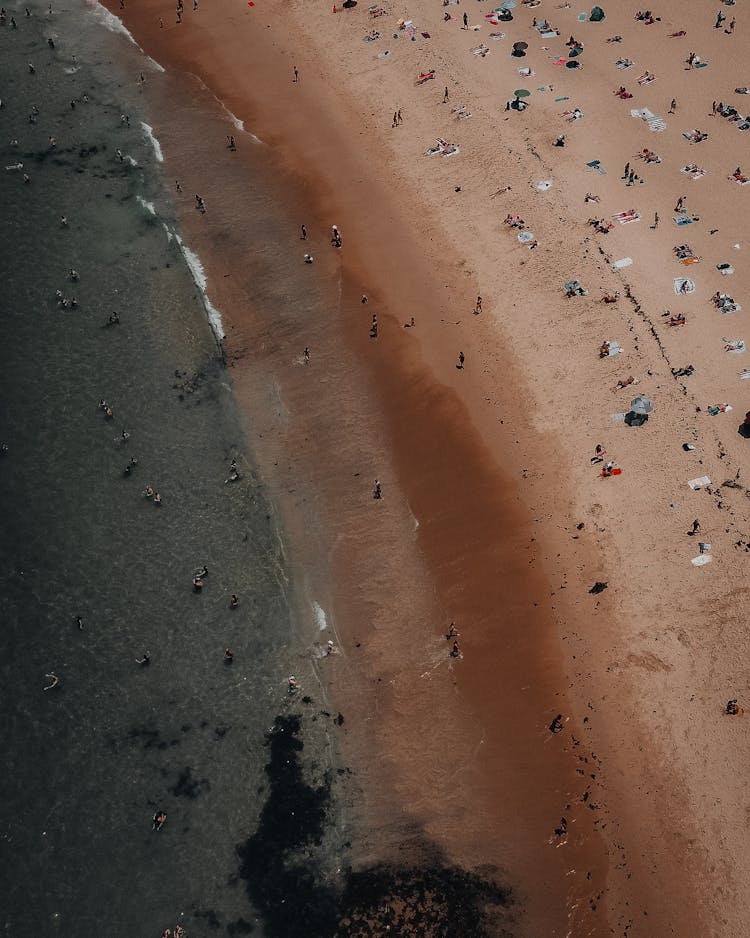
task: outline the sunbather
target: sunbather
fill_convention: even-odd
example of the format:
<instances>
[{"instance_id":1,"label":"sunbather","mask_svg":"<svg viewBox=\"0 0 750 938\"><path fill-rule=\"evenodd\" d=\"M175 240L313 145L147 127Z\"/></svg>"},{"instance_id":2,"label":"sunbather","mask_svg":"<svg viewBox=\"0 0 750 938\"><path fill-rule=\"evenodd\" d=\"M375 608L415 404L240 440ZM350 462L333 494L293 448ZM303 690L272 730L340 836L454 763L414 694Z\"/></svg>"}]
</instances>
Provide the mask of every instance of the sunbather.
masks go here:
<instances>
[{"instance_id":1,"label":"sunbather","mask_svg":"<svg viewBox=\"0 0 750 938\"><path fill-rule=\"evenodd\" d=\"M620 296L619 291L613 294L605 293L600 301L606 304L616 303Z\"/></svg>"},{"instance_id":2,"label":"sunbather","mask_svg":"<svg viewBox=\"0 0 750 938\"><path fill-rule=\"evenodd\" d=\"M684 376L688 377L693 375L695 371L695 365L689 364L679 369L672 369L672 374L676 377L680 377Z\"/></svg>"},{"instance_id":3,"label":"sunbather","mask_svg":"<svg viewBox=\"0 0 750 938\"><path fill-rule=\"evenodd\" d=\"M674 327L681 326L686 324L686 318L684 314L680 313L675 315L670 316L667 323L669 327Z\"/></svg>"}]
</instances>

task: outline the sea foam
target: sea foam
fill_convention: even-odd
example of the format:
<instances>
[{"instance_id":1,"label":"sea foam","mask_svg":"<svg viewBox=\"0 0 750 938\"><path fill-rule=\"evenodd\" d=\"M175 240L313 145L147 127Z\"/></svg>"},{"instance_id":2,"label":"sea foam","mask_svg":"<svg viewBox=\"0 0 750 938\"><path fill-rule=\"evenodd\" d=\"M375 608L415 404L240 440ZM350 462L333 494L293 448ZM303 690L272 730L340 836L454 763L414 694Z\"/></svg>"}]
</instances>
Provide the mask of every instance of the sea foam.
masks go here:
<instances>
[{"instance_id":1,"label":"sea foam","mask_svg":"<svg viewBox=\"0 0 750 938\"><path fill-rule=\"evenodd\" d=\"M207 282L204 268L198 256L186 246L180 236L176 234L174 236L181 250L195 282L202 294L209 322L217 340L222 341L225 335L220 313L211 303L207 293Z\"/></svg>"},{"instance_id":2,"label":"sea foam","mask_svg":"<svg viewBox=\"0 0 750 938\"><path fill-rule=\"evenodd\" d=\"M156 159L159 163L164 161L162 150L159 142L153 133L153 128L149 125L142 121L141 122L141 126L153 147Z\"/></svg>"},{"instance_id":3,"label":"sea foam","mask_svg":"<svg viewBox=\"0 0 750 938\"><path fill-rule=\"evenodd\" d=\"M87 4L94 15L104 27L113 32L122 34L139 49L141 48L136 41L133 36L118 17L112 13L97 0L87 0Z\"/></svg>"},{"instance_id":4,"label":"sea foam","mask_svg":"<svg viewBox=\"0 0 750 938\"><path fill-rule=\"evenodd\" d=\"M313 601L311 604L315 620L320 631L324 631L328 628L328 624L326 614L324 610L317 602Z\"/></svg>"}]
</instances>

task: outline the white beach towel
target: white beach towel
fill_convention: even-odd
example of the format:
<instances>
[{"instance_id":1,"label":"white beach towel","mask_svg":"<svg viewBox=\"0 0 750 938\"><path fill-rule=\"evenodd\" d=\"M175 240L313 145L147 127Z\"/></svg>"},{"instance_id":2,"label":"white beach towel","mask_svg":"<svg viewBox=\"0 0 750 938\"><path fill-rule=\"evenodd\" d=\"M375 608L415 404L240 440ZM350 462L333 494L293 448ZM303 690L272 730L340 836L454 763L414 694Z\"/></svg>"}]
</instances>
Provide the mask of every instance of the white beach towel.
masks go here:
<instances>
[{"instance_id":1,"label":"white beach towel","mask_svg":"<svg viewBox=\"0 0 750 938\"><path fill-rule=\"evenodd\" d=\"M613 262L612 267L615 270L619 270L625 267L632 265L633 262L631 257L626 257Z\"/></svg>"},{"instance_id":2,"label":"white beach towel","mask_svg":"<svg viewBox=\"0 0 750 938\"><path fill-rule=\"evenodd\" d=\"M709 476L706 475L690 480L687 483L690 488L695 491L699 491L704 487L711 484L711 480Z\"/></svg>"},{"instance_id":3,"label":"white beach towel","mask_svg":"<svg viewBox=\"0 0 750 938\"><path fill-rule=\"evenodd\" d=\"M674 293L677 295L691 294L695 291L696 287L694 282L688 278L683 278L679 277L677 278L673 278L673 283Z\"/></svg>"},{"instance_id":4,"label":"white beach towel","mask_svg":"<svg viewBox=\"0 0 750 938\"><path fill-rule=\"evenodd\" d=\"M712 561L712 556L709 554L702 554L695 557L691 560L692 565L697 566L702 566L707 564Z\"/></svg>"}]
</instances>

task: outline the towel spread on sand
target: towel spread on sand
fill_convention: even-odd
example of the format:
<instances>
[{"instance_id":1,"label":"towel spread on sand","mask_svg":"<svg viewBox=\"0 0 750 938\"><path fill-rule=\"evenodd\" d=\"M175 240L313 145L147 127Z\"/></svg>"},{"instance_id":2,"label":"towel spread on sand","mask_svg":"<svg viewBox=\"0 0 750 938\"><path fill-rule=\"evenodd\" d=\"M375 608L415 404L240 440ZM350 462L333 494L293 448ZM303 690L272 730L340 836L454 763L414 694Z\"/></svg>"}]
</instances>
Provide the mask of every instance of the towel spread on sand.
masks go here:
<instances>
[{"instance_id":1,"label":"towel spread on sand","mask_svg":"<svg viewBox=\"0 0 750 938\"><path fill-rule=\"evenodd\" d=\"M687 483L690 488L695 491L698 491L704 487L711 484L711 480L709 476L706 475L690 480Z\"/></svg>"},{"instance_id":2,"label":"towel spread on sand","mask_svg":"<svg viewBox=\"0 0 750 938\"><path fill-rule=\"evenodd\" d=\"M675 295L686 294L690 294L694 292L696 288L695 284L691 279L679 277L677 278L673 278L673 286Z\"/></svg>"},{"instance_id":3,"label":"towel spread on sand","mask_svg":"<svg viewBox=\"0 0 750 938\"><path fill-rule=\"evenodd\" d=\"M692 565L697 566L702 566L707 564L711 562L713 558L710 554L702 554L695 557L691 560Z\"/></svg>"},{"instance_id":4,"label":"towel spread on sand","mask_svg":"<svg viewBox=\"0 0 750 938\"><path fill-rule=\"evenodd\" d=\"M634 210L628 210L628 211L617 213L611 216L611 217L615 219L621 224L626 224L632 222L639 221L641 217L639 213Z\"/></svg>"}]
</instances>

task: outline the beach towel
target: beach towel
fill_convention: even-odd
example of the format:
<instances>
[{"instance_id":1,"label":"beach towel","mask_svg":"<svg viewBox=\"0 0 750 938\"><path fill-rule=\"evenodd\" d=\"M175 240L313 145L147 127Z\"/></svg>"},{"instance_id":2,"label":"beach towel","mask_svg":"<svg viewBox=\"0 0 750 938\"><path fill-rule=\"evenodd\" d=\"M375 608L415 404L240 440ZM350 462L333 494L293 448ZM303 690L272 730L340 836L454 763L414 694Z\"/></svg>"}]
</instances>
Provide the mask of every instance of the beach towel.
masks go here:
<instances>
[{"instance_id":1,"label":"beach towel","mask_svg":"<svg viewBox=\"0 0 750 938\"><path fill-rule=\"evenodd\" d=\"M489 34L489 38L493 40L501 40L505 38L505 33L501 32L497 32L495 33L491 33Z\"/></svg>"},{"instance_id":2,"label":"beach towel","mask_svg":"<svg viewBox=\"0 0 750 938\"><path fill-rule=\"evenodd\" d=\"M746 380L750 379L750 368L746 368L737 374L741 380Z\"/></svg>"},{"instance_id":3,"label":"beach towel","mask_svg":"<svg viewBox=\"0 0 750 938\"><path fill-rule=\"evenodd\" d=\"M608 341L609 349L607 357L611 357L619 354L622 352L622 348L617 341Z\"/></svg>"},{"instance_id":4,"label":"beach towel","mask_svg":"<svg viewBox=\"0 0 750 938\"><path fill-rule=\"evenodd\" d=\"M703 169L698 167L690 167L686 166L681 169L680 172L689 176L694 180L699 179L705 176L707 172Z\"/></svg>"},{"instance_id":5,"label":"beach towel","mask_svg":"<svg viewBox=\"0 0 750 938\"><path fill-rule=\"evenodd\" d=\"M710 554L701 554L691 559L692 565L696 566L702 566L707 564L711 562L713 558Z\"/></svg>"},{"instance_id":6,"label":"beach towel","mask_svg":"<svg viewBox=\"0 0 750 938\"><path fill-rule=\"evenodd\" d=\"M631 257L626 257L613 262L612 267L615 270L619 270L625 267L632 265L633 262Z\"/></svg>"},{"instance_id":7,"label":"beach towel","mask_svg":"<svg viewBox=\"0 0 750 938\"><path fill-rule=\"evenodd\" d=\"M542 38L553 38L558 36L559 32L555 30L549 30L541 33Z\"/></svg>"},{"instance_id":8,"label":"beach towel","mask_svg":"<svg viewBox=\"0 0 750 938\"><path fill-rule=\"evenodd\" d=\"M706 409L710 416L714 416L718 415L722 413L731 412L733 409L731 405L727 403L719 405L707 405Z\"/></svg>"},{"instance_id":9,"label":"beach towel","mask_svg":"<svg viewBox=\"0 0 750 938\"><path fill-rule=\"evenodd\" d=\"M695 64L695 68L699 69L702 68L708 67L709 62L697 62L693 64Z\"/></svg>"},{"instance_id":10,"label":"beach towel","mask_svg":"<svg viewBox=\"0 0 750 938\"><path fill-rule=\"evenodd\" d=\"M725 351L733 353L740 353L744 352L746 347L744 340L740 339L730 340L726 338L721 339L725 344Z\"/></svg>"},{"instance_id":11,"label":"beach towel","mask_svg":"<svg viewBox=\"0 0 750 938\"><path fill-rule=\"evenodd\" d=\"M673 278L673 283L674 293L677 295L681 295L690 294L694 292L696 288L694 282L687 278L677 277L679 278Z\"/></svg>"},{"instance_id":12,"label":"beach towel","mask_svg":"<svg viewBox=\"0 0 750 938\"><path fill-rule=\"evenodd\" d=\"M690 480L687 483L690 488L695 491L699 491L704 487L711 484L711 480L709 476L706 475Z\"/></svg>"},{"instance_id":13,"label":"beach towel","mask_svg":"<svg viewBox=\"0 0 750 938\"><path fill-rule=\"evenodd\" d=\"M552 188L553 183L552 180L544 180L536 183L535 188L539 191L546 191Z\"/></svg>"},{"instance_id":14,"label":"beach towel","mask_svg":"<svg viewBox=\"0 0 750 938\"><path fill-rule=\"evenodd\" d=\"M629 210L629 211L618 213L610 216L615 219L621 224L625 224L637 221L639 221L641 217L639 212Z\"/></svg>"},{"instance_id":15,"label":"beach towel","mask_svg":"<svg viewBox=\"0 0 750 938\"><path fill-rule=\"evenodd\" d=\"M518 234L518 241L523 244L528 243L534 240L534 236L532 232L527 231L523 231Z\"/></svg>"},{"instance_id":16,"label":"beach towel","mask_svg":"<svg viewBox=\"0 0 750 938\"><path fill-rule=\"evenodd\" d=\"M644 120L648 120L656 116L647 108L641 108L639 109L630 109L631 116L635 118L639 118Z\"/></svg>"},{"instance_id":17,"label":"beach towel","mask_svg":"<svg viewBox=\"0 0 750 938\"><path fill-rule=\"evenodd\" d=\"M622 58L617 60L615 64L618 69L623 70L627 69L633 66L633 61L627 58Z\"/></svg>"},{"instance_id":18,"label":"beach towel","mask_svg":"<svg viewBox=\"0 0 750 938\"><path fill-rule=\"evenodd\" d=\"M606 175L606 171L601 165L599 160L594 160L585 164L586 166L595 170L598 174L602 175Z\"/></svg>"},{"instance_id":19,"label":"beach towel","mask_svg":"<svg viewBox=\"0 0 750 938\"><path fill-rule=\"evenodd\" d=\"M661 132L666 130L667 126L666 122L662 118L658 117L653 117L646 120L648 124L650 132ZM656 161L661 163L661 160Z\"/></svg>"},{"instance_id":20,"label":"beach towel","mask_svg":"<svg viewBox=\"0 0 750 938\"><path fill-rule=\"evenodd\" d=\"M673 219L676 225L680 227L691 224L693 223L693 219L689 216L679 215L681 216L673 216Z\"/></svg>"}]
</instances>

